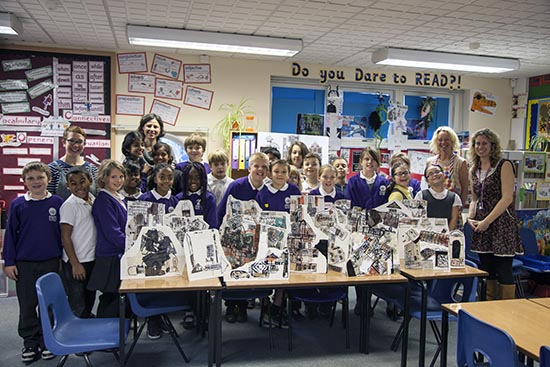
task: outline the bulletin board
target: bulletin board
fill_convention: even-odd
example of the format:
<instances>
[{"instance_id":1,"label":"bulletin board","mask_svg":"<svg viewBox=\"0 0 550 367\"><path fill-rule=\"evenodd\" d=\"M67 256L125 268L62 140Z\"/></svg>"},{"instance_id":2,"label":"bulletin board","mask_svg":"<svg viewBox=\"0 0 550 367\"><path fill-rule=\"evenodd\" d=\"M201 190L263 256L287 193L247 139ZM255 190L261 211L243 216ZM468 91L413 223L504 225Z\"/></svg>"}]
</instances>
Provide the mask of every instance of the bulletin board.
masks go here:
<instances>
[{"instance_id":1,"label":"bulletin board","mask_svg":"<svg viewBox=\"0 0 550 367\"><path fill-rule=\"evenodd\" d=\"M103 159L110 158L112 102L111 98L112 76L112 54L86 55L37 51L0 49L0 200L6 201L7 205L15 198L26 191L20 177L24 165L30 161L38 160L47 164L65 154L61 138L63 130L70 125L76 125L82 127L86 133L87 139L83 158L97 167Z\"/></svg>"}]
</instances>

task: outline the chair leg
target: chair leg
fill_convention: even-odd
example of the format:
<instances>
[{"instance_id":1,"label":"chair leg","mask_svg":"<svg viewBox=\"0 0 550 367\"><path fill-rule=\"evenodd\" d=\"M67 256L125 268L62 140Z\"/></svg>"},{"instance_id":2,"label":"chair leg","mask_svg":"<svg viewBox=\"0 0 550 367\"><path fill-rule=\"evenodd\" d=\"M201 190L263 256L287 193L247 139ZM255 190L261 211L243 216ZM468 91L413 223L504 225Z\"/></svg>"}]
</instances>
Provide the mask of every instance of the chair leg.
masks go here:
<instances>
[{"instance_id":1,"label":"chair leg","mask_svg":"<svg viewBox=\"0 0 550 367\"><path fill-rule=\"evenodd\" d=\"M130 347L126 355L124 363L126 365L130 358L137 342L139 339L142 333L144 328L147 323L147 318L145 318L143 322L140 326L137 332L137 334L134 338Z\"/></svg>"},{"instance_id":2,"label":"chair leg","mask_svg":"<svg viewBox=\"0 0 550 367\"><path fill-rule=\"evenodd\" d=\"M87 367L92 367L92 366L91 362L89 358L89 354L87 353L85 353L84 356L83 356Z\"/></svg>"},{"instance_id":3,"label":"chair leg","mask_svg":"<svg viewBox=\"0 0 550 367\"><path fill-rule=\"evenodd\" d=\"M331 316L330 318L329 327L332 328L334 321L337 304L337 301L333 303L331 310Z\"/></svg>"},{"instance_id":4,"label":"chair leg","mask_svg":"<svg viewBox=\"0 0 550 367\"><path fill-rule=\"evenodd\" d=\"M170 330L170 335L179 352L183 358L186 363L189 363L189 359L186 355L181 346L177 338L177 334L175 332L173 325L170 320L166 314L162 314L161 317L165 323L169 326Z\"/></svg>"},{"instance_id":5,"label":"chair leg","mask_svg":"<svg viewBox=\"0 0 550 367\"><path fill-rule=\"evenodd\" d=\"M57 365L57 367L63 367L69 356L70 355L63 355L60 359Z\"/></svg>"},{"instance_id":6,"label":"chair leg","mask_svg":"<svg viewBox=\"0 0 550 367\"><path fill-rule=\"evenodd\" d=\"M398 350L404 330L405 316L404 319L401 323L397 332L394 338L390 347L391 350L395 352Z\"/></svg>"},{"instance_id":7,"label":"chair leg","mask_svg":"<svg viewBox=\"0 0 550 367\"><path fill-rule=\"evenodd\" d=\"M434 367L437 360L441 351L441 344L442 338L441 333L438 327L437 328L437 323L433 320L429 321L429 322L435 337L438 345L438 347L430 364L430 367Z\"/></svg>"}]
</instances>

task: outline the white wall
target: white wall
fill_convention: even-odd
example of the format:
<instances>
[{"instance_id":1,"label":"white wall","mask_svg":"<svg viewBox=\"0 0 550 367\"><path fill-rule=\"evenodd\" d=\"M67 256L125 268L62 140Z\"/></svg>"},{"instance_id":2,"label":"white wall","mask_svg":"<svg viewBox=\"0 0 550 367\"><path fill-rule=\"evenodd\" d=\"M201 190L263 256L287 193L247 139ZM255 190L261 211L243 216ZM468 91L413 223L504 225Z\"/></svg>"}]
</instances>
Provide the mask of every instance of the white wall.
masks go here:
<instances>
[{"instance_id":1,"label":"white wall","mask_svg":"<svg viewBox=\"0 0 550 367\"><path fill-rule=\"evenodd\" d=\"M209 111L185 105L181 101L165 100L170 103L182 107L175 127L196 128L209 128L207 151L223 147L222 139L214 134L215 123L224 115L218 109L222 103L237 103L243 98L248 98L255 113L259 131L269 131L271 111L271 77L292 77L293 62L263 61L235 58L210 57L212 84L199 84L195 86L214 91L212 106ZM488 127L496 131L500 136L505 147L510 137L512 94L512 90L509 79L498 79L461 76L461 83L453 85L466 91L464 116L466 125L471 132L483 127ZM498 106L496 116L490 117L468 111L471 99L470 90L477 88L491 93L498 98ZM301 65L302 68L307 67L309 71L308 79L318 79L322 70L339 70L346 80L354 82L356 72L355 68L340 68L318 65ZM140 117L115 115L114 125L132 125L137 128ZM127 75L116 72L116 94L127 94ZM117 131L114 135L112 154L115 158L120 159L120 145L125 132ZM164 55L181 60L184 64L199 63L199 57L176 54L162 53ZM415 85L415 71L397 71L408 79L406 85ZM395 85L391 76L396 70L375 70L387 74L386 82L378 85ZM149 94L142 94L146 97L145 112L149 112L154 96ZM376 83L369 83L363 80L355 82L373 88L377 88ZM150 69L154 54L148 52L147 57ZM165 130L170 131L171 126L167 125ZM448 76L452 73L441 73ZM332 81L333 85L338 81Z\"/></svg>"}]
</instances>

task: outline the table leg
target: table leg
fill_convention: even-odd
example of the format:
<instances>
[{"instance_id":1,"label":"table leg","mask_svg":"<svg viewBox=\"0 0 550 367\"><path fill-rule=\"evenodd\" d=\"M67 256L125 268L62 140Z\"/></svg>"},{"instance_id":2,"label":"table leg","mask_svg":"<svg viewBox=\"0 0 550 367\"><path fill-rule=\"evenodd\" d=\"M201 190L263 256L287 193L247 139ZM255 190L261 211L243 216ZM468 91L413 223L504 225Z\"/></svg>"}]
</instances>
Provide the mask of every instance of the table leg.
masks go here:
<instances>
[{"instance_id":1,"label":"table leg","mask_svg":"<svg viewBox=\"0 0 550 367\"><path fill-rule=\"evenodd\" d=\"M403 329L402 338L401 367L406 367L407 363L408 343L409 326L410 318L409 312L410 304L410 289L409 282L407 282L407 286L405 288L405 298L403 314L404 312L404 325Z\"/></svg>"},{"instance_id":2,"label":"table leg","mask_svg":"<svg viewBox=\"0 0 550 367\"><path fill-rule=\"evenodd\" d=\"M486 278L484 277L478 277L478 278L480 285L480 301L485 301L486 299L486 293L487 285Z\"/></svg>"},{"instance_id":3,"label":"table leg","mask_svg":"<svg viewBox=\"0 0 550 367\"><path fill-rule=\"evenodd\" d=\"M355 288L361 291L358 292L359 300L358 300L360 307L360 325L359 332L360 330L359 341L359 353L368 353L367 351L368 347L365 346L366 341L365 338L365 314L366 290L364 286L359 286Z\"/></svg>"},{"instance_id":4,"label":"table leg","mask_svg":"<svg viewBox=\"0 0 550 367\"><path fill-rule=\"evenodd\" d=\"M126 302L125 304L126 295L120 292L119 297L119 366L124 367L126 363L125 346L125 341L126 337L125 332L125 320Z\"/></svg>"},{"instance_id":5,"label":"table leg","mask_svg":"<svg viewBox=\"0 0 550 367\"><path fill-rule=\"evenodd\" d=\"M364 290L365 297L364 301L366 310L360 315L364 318L365 328L364 332L365 344L365 354L369 354L370 348L370 333L371 305L372 291L370 285L366 285Z\"/></svg>"},{"instance_id":6,"label":"table leg","mask_svg":"<svg viewBox=\"0 0 550 367\"><path fill-rule=\"evenodd\" d=\"M211 367L217 363L216 353L218 348L217 345L217 333L218 329L217 325L218 321L217 298L218 298L217 291L211 290L208 294L209 299L209 303L208 330L208 366Z\"/></svg>"},{"instance_id":7,"label":"table leg","mask_svg":"<svg viewBox=\"0 0 550 367\"><path fill-rule=\"evenodd\" d=\"M426 338L427 316L427 301L428 285L426 281L423 280L419 282L422 290L421 307L421 318L419 348L419 367L424 367L425 361L425 350Z\"/></svg>"},{"instance_id":8,"label":"table leg","mask_svg":"<svg viewBox=\"0 0 550 367\"><path fill-rule=\"evenodd\" d=\"M222 311L222 291L215 291L215 312L214 310L215 318L214 330L215 336L215 343L216 349L215 353L216 367L220 367L222 360L222 319L221 315Z\"/></svg>"},{"instance_id":9,"label":"table leg","mask_svg":"<svg viewBox=\"0 0 550 367\"><path fill-rule=\"evenodd\" d=\"M442 318L441 341L441 345L440 366L442 367L446 367L447 365L447 360L448 338L448 312L444 310L442 312ZM459 351L456 352L459 353Z\"/></svg>"}]
</instances>

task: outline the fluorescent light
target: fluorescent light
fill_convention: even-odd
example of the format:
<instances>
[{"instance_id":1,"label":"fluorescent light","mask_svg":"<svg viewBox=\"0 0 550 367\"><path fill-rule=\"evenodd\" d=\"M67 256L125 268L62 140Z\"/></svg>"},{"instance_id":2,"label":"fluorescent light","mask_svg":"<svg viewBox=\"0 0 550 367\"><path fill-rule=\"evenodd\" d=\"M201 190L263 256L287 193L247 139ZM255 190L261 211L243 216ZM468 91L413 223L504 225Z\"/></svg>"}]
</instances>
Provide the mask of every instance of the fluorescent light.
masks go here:
<instances>
[{"instance_id":1,"label":"fluorescent light","mask_svg":"<svg viewBox=\"0 0 550 367\"><path fill-rule=\"evenodd\" d=\"M302 50L302 41L297 39L278 38L262 36L253 36L225 33L209 32L141 26L127 25L128 42L133 45L190 49L197 50L252 54L275 56L291 57Z\"/></svg>"},{"instance_id":2,"label":"fluorescent light","mask_svg":"<svg viewBox=\"0 0 550 367\"><path fill-rule=\"evenodd\" d=\"M391 48L385 48L375 51L372 55L372 62L376 64L409 67L463 71L487 73L501 73L509 71L518 70L520 65L519 60L515 59L450 53Z\"/></svg>"},{"instance_id":3,"label":"fluorescent light","mask_svg":"<svg viewBox=\"0 0 550 367\"><path fill-rule=\"evenodd\" d=\"M22 27L21 23L16 16L10 13L0 13L0 34L5 34L18 35L22 33Z\"/></svg>"}]
</instances>

